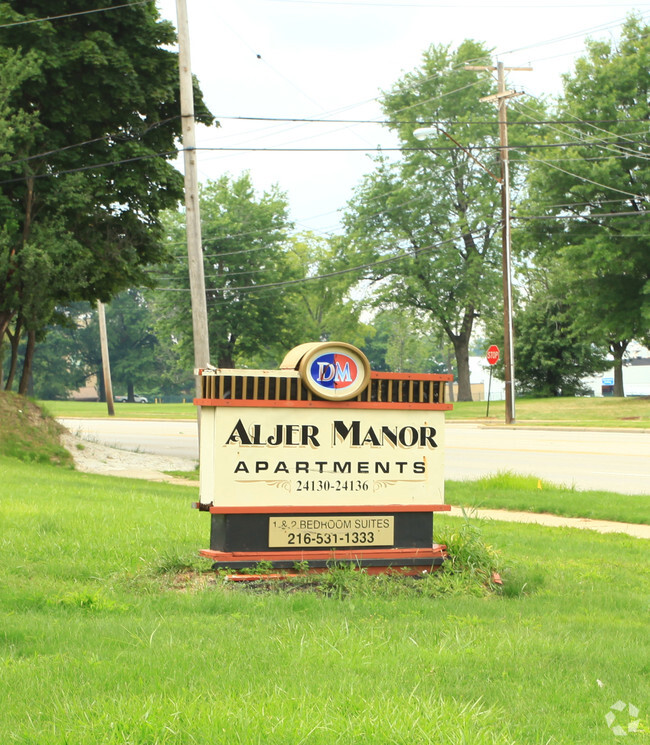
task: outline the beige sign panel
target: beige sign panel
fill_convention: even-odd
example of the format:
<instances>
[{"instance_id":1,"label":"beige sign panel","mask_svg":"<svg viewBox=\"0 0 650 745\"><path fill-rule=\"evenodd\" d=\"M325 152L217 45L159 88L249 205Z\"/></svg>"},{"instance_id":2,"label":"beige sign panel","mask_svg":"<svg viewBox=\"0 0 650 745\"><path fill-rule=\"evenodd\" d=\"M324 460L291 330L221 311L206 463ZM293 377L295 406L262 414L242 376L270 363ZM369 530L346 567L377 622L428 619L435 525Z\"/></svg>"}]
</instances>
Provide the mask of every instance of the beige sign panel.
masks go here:
<instances>
[{"instance_id":1,"label":"beige sign panel","mask_svg":"<svg viewBox=\"0 0 650 745\"><path fill-rule=\"evenodd\" d=\"M392 409L328 409L260 407L203 407L201 418L201 503L225 506L252 506L423 505L444 503L443 459L444 449L444 412Z\"/></svg>"},{"instance_id":2,"label":"beige sign panel","mask_svg":"<svg viewBox=\"0 0 650 745\"><path fill-rule=\"evenodd\" d=\"M269 548L296 548L327 549L360 547L365 548L379 546L394 546L394 517L385 515L308 515L304 516L269 517Z\"/></svg>"}]
</instances>

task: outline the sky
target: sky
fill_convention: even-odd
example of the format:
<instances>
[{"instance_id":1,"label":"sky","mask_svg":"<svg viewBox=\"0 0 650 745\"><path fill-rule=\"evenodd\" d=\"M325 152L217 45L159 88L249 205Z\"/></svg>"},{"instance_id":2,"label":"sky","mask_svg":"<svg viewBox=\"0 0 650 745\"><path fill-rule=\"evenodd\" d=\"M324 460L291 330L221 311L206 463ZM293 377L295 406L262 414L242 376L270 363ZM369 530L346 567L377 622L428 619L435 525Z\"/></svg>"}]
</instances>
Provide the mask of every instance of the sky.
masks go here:
<instances>
[{"instance_id":1,"label":"sky","mask_svg":"<svg viewBox=\"0 0 650 745\"><path fill-rule=\"evenodd\" d=\"M483 42L494 51L494 58L510 67L531 66L534 71L508 73L508 87L538 98L561 93L561 75L572 70L575 59L584 52L586 38L617 40L626 15L635 10L647 23L650 18L650 2L565 0L545 3L534 0L511 0L507 2L400 0L185 0L189 17L192 71L198 78L208 106L222 126L197 129L197 148L203 148L198 157L200 182L249 171L259 193L276 184L288 195L291 217L298 231L309 230L325 235L340 231L341 214L365 174L374 170L370 152L263 152L252 148L371 148L396 146L392 133L378 124L338 123L330 120L382 120L378 97L404 74L419 67L423 52L431 44L457 45L467 38ZM156 0L162 17L176 23L176 0ZM242 118L327 119L328 123L247 120Z\"/></svg>"}]
</instances>

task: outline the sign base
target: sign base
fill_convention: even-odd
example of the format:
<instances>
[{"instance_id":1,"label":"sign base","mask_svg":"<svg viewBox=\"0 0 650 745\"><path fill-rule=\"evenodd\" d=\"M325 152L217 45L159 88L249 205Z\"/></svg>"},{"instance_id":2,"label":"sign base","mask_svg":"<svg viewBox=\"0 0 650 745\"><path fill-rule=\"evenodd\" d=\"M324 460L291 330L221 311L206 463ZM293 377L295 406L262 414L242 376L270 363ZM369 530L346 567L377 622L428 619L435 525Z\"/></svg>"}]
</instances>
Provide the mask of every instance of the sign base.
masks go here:
<instances>
[{"instance_id":1,"label":"sign base","mask_svg":"<svg viewBox=\"0 0 650 745\"><path fill-rule=\"evenodd\" d=\"M310 551L254 552L222 552L205 549L200 551L200 555L213 560L213 569L237 570L254 568L262 562L271 565L273 571L284 570L286 574L294 576L311 573L320 573L326 571L335 565L348 564L357 569L364 569L368 574L389 573L396 573L404 575L417 575L434 571L441 567L446 558L446 546L434 543L429 549L401 549ZM284 575L270 575L266 573L257 575L241 575L241 579L249 579L278 578ZM306 570L297 570L297 566L307 562Z\"/></svg>"},{"instance_id":2,"label":"sign base","mask_svg":"<svg viewBox=\"0 0 650 745\"><path fill-rule=\"evenodd\" d=\"M213 568L235 570L254 568L262 562L275 570L302 573L305 563L309 571L324 571L336 564L344 563L371 573L399 570L411 574L429 572L441 566L446 557L446 547L432 543L434 512L450 510L449 505L398 505L360 506L341 505L334 507L277 506L273 507L210 507L212 523L210 547L199 554L214 561Z\"/></svg>"}]
</instances>

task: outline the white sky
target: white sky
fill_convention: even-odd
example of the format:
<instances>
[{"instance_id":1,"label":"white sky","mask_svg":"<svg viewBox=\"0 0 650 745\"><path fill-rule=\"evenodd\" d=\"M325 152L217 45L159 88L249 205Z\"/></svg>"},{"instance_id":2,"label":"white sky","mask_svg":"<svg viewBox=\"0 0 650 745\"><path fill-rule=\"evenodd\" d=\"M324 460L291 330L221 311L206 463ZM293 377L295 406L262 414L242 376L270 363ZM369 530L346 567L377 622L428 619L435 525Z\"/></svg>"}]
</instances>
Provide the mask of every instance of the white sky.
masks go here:
<instances>
[{"instance_id":1,"label":"white sky","mask_svg":"<svg viewBox=\"0 0 650 745\"><path fill-rule=\"evenodd\" d=\"M538 96L561 92L561 74L572 70L573 60L583 52L585 37L617 40L625 16L635 9L647 21L650 16L650 2L603 1L594 3L578 0L544 3L534 0L510 0L506 2L399 0L186 0L190 26L192 70L199 80L208 106L223 126L218 129L198 128L198 148L357 148L396 145L387 128L376 125L238 121L224 117L260 117L350 119L382 119L377 99L380 91L389 89L402 74L418 67L424 50L432 43L458 45L465 37L485 42L507 66L533 66L534 72L509 73L508 86ZM290 153L205 151L199 154L199 179L203 181L248 170L258 191L276 183L288 193L295 228L324 233L338 230L340 214L363 175L373 169L368 153L299 152ZM157 0L161 15L176 24L176 0Z\"/></svg>"}]
</instances>

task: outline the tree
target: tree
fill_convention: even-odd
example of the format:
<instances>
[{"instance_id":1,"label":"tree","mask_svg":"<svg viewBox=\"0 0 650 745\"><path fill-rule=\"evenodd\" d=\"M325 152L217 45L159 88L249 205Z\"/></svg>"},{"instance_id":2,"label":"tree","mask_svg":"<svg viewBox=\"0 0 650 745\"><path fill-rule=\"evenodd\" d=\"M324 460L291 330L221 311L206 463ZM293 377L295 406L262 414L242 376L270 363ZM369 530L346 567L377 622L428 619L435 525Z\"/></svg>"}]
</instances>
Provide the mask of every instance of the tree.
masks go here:
<instances>
[{"instance_id":1,"label":"tree","mask_svg":"<svg viewBox=\"0 0 650 745\"><path fill-rule=\"evenodd\" d=\"M175 40L173 26L160 20L154 3L125 5L114 0L115 8L96 13L74 14L79 7L65 0L56 6L61 18L41 20L51 15L52 5L48 0L12 0L0 3L0 60L10 63L0 89L0 136L10 148L0 160L0 213L3 225L0 235L0 340L13 321L28 333L28 351L52 318L54 308L79 300L108 300L120 290L146 282L144 267L162 257L160 212L177 204L182 195L182 177L172 164L180 131L177 55L165 48ZM196 88L196 107L200 121L212 121Z\"/></svg>"},{"instance_id":2,"label":"tree","mask_svg":"<svg viewBox=\"0 0 650 745\"><path fill-rule=\"evenodd\" d=\"M99 325L96 307L84 302L74 304L66 308L57 308L55 315L56 324L47 329L44 340L38 345L34 358L34 394L41 398L64 398L82 386L92 377L96 377L100 387L100 398L105 401L105 391L102 374ZM106 321L113 388L120 387L126 391L128 400L133 402L135 392L163 390L169 373L165 368L165 355L160 353L158 341L153 332L153 316L141 291L129 290L115 297L106 307Z\"/></svg>"},{"instance_id":3,"label":"tree","mask_svg":"<svg viewBox=\"0 0 650 745\"><path fill-rule=\"evenodd\" d=\"M153 316L142 293L137 290L129 290L116 296L106 308L106 321L112 383L114 388L121 386L126 390L128 402L133 402L136 389L149 391L158 389L161 373L158 354L158 342L154 332Z\"/></svg>"},{"instance_id":4,"label":"tree","mask_svg":"<svg viewBox=\"0 0 650 745\"><path fill-rule=\"evenodd\" d=\"M276 187L258 197L255 192L249 174L236 178L225 176L202 186L200 196L204 265L210 334L211 358L219 367L232 368L273 349L278 342L287 343L289 308L283 296L286 288L283 283L296 277L287 256L287 234L290 227L286 196ZM191 315L187 265L183 247L185 231L182 212L168 215L170 249L173 258L164 268L168 284L155 292L156 329L159 336L174 340L178 351L180 364L191 370L193 365Z\"/></svg>"},{"instance_id":5,"label":"tree","mask_svg":"<svg viewBox=\"0 0 650 745\"><path fill-rule=\"evenodd\" d=\"M603 371L609 367L600 348L593 344L588 337L577 328L573 322L571 310L566 301L566 286L563 274L556 274L547 267L542 271L529 271L527 275L526 292L514 318L514 341L518 388L521 393L541 397L582 395L588 390L582 381L588 375ZM500 377L504 372L499 369Z\"/></svg>"},{"instance_id":6,"label":"tree","mask_svg":"<svg viewBox=\"0 0 650 745\"><path fill-rule=\"evenodd\" d=\"M369 360L373 370L397 372L438 373L447 372L446 365L443 359L441 341L432 324L411 310L397 307L391 308L383 307L375 316L372 323L375 333L371 340L362 348Z\"/></svg>"},{"instance_id":7,"label":"tree","mask_svg":"<svg viewBox=\"0 0 650 745\"><path fill-rule=\"evenodd\" d=\"M58 309L55 315L56 324L47 329L44 339L37 346L34 354L32 370L33 396L43 400L66 399L70 393L83 387L96 369L88 366L86 355L82 354L77 324L89 317L90 307L87 303L78 303L74 308ZM97 353L99 353L99 348L97 343Z\"/></svg>"},{"instance_id":8,"label":"tree","mask_svg":"<svg viewBox=\"0 0 650 745\"><path fill-rule=\"evenodd\" d=\"M347 342L360 347L373 332L371 327L361 322L359 304L352 299L349 291L356 283L358 274L348 271L349 265L345 244L340 237L320 238L310 233L306 233L289 240L287 258L297 282L287 287L285 299L289 305L288 331L291 347L307 342L336 340Z\"/></svg>"},{"instance_id":9,"label":"tree","mask_svg":"<svg viewBox=\"0 0 650 745\"><path fill-rule=\"evenodd\" d=\"M88 303L80 302L64 308L55 308L51 325L44 330L34 351L33 362L28 374L23 363L22 380L27 374L29 382L30 394L43 399L65 399L71 392L83 387L91 376L101 374L101 358L99 344L99 334L92 307ZM5 365L8 376L6 390L11 390L11 376L16 374L18 359L18 348ZM12 333L11 339L25 356L27 341L19 342L20 334Z\"/></svg>"},{"instance_id":10,"label":"tree","mask_svg":"<svg viewBox=\"0 0 650 745\"><path fill-rule=\"evenodd\" d=\"M619 43L589 41L587 55L577 61L573 74L565 76L564 93L558 104L559 117L576 123L557 132L554 139L576 143L564 150L559 164L549 159L533 168L530 180L530 203L535 215L549 218L531 221L526 231L531 250L540 263L559 262L566 282L565 302L572 320L571 327L597 345L607 347L614 359L615 378L614 395L624 396L622 359L631 339L647 342L650 336L650 225L646 219L650 188L650 170L646 153L648 138L646 123L650 117L650 27L631 16L624 26Z\"/></svg>"},{"instance_id":11,"label":"tree","mask_svg":"<svg viewBox=\"0 0 650 745\"><path fill-rule=\"evenodd\" d=\"M498 124L496 110L477 100L494 92L494 81L485 74L464 70L464 63L490 64L489 54L482 44L465 40L455 52L444 46L432 46L425 52L421 68L404 76L382 99L383 111L401 140L403 151L397 163L380 156L374 172L365 178L350 205L346 218L347 235L361 262L370 264L366 278L379 283L390 302L433 318L453 345L457 364L459 400L471 400L468 352L476 318L494 312L500 304L500 190L497 181ZM414 128L435 122L438 133L422 144L413 137ZM512 182L517 184L518 168L512 170Z\"/></svg>"}]
</instances>

